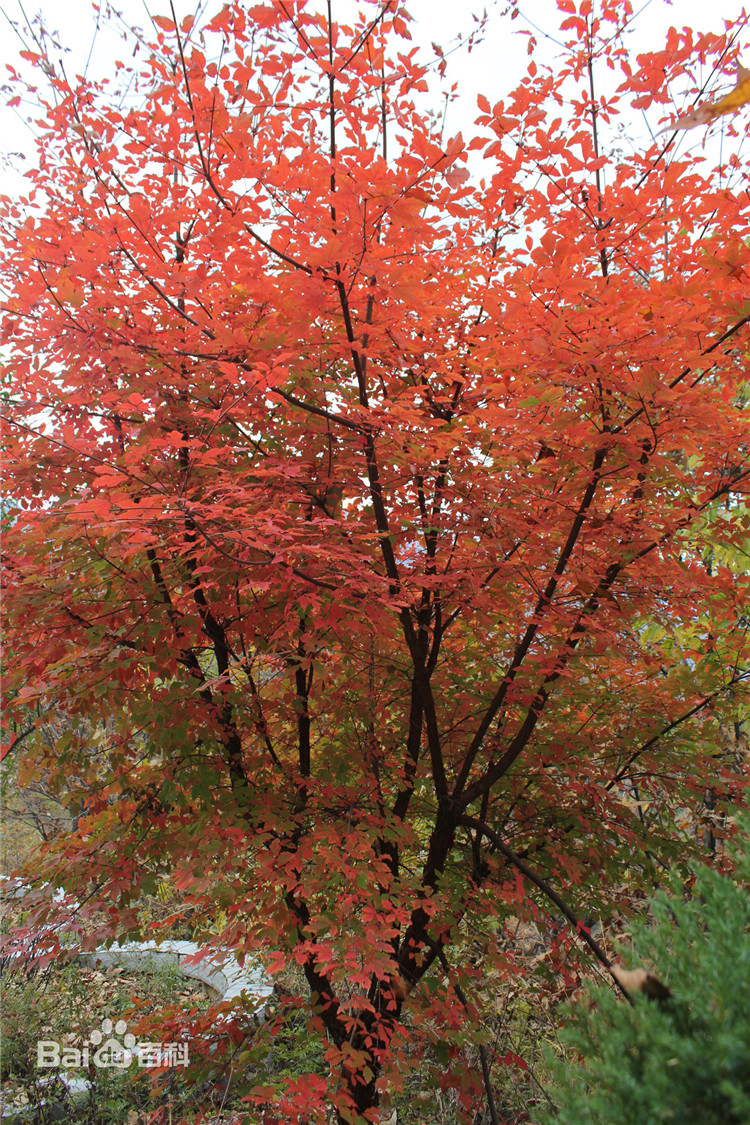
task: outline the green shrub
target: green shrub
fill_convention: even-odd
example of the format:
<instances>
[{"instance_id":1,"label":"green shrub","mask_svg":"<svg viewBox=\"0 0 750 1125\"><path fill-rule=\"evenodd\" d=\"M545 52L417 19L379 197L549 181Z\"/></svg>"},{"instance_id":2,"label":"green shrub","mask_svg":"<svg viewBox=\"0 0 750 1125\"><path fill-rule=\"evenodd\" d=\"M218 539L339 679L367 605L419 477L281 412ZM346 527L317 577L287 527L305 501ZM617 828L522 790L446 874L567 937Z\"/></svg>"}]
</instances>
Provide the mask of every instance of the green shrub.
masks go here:
<instances>
[{"instance_id":1,"label":"green shrub","mask_svg":"<svg viewBox=\"0 0 750 1125\"><path fill-rule=\"evenodd\" d=\"M559 1108L540 1119L547 1125L750 1125L750 845L747 840L750 821L745 820L742 847L734 854L735 866L732 876L700 867L688 899L676 884L671 894L661 893L654 900L652 918L633 925L633 945L626 958L633 967L645 967L670 988L672 997L661 1001L650 1000L641 993L634 996L632 1006L605 986L591 990L575 1006L561 1037L566 1056L554 1062L556 1086L548 1092Z\"/></svg>"}]
</instances>

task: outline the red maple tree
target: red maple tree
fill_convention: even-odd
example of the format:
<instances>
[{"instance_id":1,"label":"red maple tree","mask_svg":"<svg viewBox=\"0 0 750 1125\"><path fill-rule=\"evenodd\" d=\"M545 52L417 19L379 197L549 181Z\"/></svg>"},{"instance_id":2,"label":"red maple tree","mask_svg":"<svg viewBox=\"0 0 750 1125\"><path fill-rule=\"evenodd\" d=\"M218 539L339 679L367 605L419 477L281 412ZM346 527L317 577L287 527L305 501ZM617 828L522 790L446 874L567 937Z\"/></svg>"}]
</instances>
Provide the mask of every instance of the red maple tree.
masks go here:
<instances>
[{"instance_id":1,"label":"red maple tree","mask_svg":"<svg viewBox=\"0 0 750 1125\"><path fill-rule=\"evenodd\" d=\"M715 35L671 32L665 49L629 60L622 33L634 14L628 1L559 0L566 53L555 71L530 61L528 76L499 103L481 98L474 136L447 140L423 103L429 64L419 61L400 0L364 4L351 27L304 0L247 6L235 0L198 37L190 21L158 20L159 40L140 53L126 100L101 83L68 80L46 56L32 57L46 78L39 152L27 199L4 201L5 329L13 385L4 393L7 490L13 504L6 535L7 738L36 770L56 773L87 801L77 832L49 849L51 877L95 889L86 906L109 912L111 933L133 930L133 902L165 872L202 912L226 911L223 939L277 967L287 958L302 967L329 1071L275 1092L269 1119L312 1121L333 1103L342 1122L373 1121L410 1036L435 1042L482 1007L473 985L507 915L536 900L570 921L611 907L617 870L644 877L684 847L664 804L698 804L706 787L736 797L737 783L715 755L711 716L746 677L746 578L731 558L747 546L746 340L750 323L750 209L740 151L717 168L699 152L679 155L673 133L632 151L605 151L600 131L636 106L663 120L734 81L740 27ZM66 715L69 727L51 751L25 734L31 713ZM454 1046L441 1081L463 1084L467 1106L479 1089ZM609 72L612 94L599 97L594 81ZM666 105L674 85L686 92L679 106Z\"/></svg>"}]
</instances>

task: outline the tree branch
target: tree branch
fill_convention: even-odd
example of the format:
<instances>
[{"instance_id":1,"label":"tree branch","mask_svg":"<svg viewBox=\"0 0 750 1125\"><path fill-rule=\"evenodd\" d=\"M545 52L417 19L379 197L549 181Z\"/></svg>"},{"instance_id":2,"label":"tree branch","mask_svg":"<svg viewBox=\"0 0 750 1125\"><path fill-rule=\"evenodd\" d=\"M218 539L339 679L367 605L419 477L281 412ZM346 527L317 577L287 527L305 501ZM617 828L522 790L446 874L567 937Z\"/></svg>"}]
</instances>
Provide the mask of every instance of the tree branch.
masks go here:
<instances>
[{"instance_id":1,"label":"tree branch","mask_svg":"<svg viewBox=\"0 0 750 1125\"><path fill-rule=\"evenodd\" d=\"M462 816L459 821L460 825L472 829L479 835L484 835L504 857L557 907L572 927L577 937L587 945L600 963L610 974L616 986L629 1001L631 996L613 974L611 963L602 949L563 900L543 878L537 874L503 842L499 835L488 825L481 821L469 816Z\"/></svg>"}]
</instances>

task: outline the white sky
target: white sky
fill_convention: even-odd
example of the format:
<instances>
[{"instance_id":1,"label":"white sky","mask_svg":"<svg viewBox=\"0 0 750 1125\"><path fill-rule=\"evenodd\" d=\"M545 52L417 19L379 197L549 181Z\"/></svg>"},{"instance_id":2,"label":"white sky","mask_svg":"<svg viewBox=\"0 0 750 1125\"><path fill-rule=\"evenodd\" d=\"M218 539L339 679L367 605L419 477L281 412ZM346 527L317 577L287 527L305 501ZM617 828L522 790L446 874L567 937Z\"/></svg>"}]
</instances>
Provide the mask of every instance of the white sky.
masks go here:
<instances>
[{"instance_id":1,"label":"white sky","mask_svg":"<svg viewBox=\"0 0 750 1125\"><path fill-rule=\"evenodd\" d=\"M477 93L483 93L493 102L505 95L525 73L527 62L525 41L511 33L511 25L501 14L508 0L410 0L407 6L415 21L411 28L416 42L431 54L430 45L434 40L447 52L459 32L469 33L475 25L471 15L486 7L491 18L483 41L469 54L463 46L449 56L448 81L459 83L459 99L448 111L446 135L470 128L475 114ZM130 51L117 33L117 23L107 28L105 19L97 21L91 0L0 0L0 74L7 62L16 65L23 42L11 25L15 23L29 44L28 21L40 13L48 30L58 39L66 68L69 75L88 70L90 77L112 75L116 58L127 63ZM631 40L636 51L659 49L670 24L714 31L723 30L723 22L738 15L744 5L738 0L634 0L634 8L642 11L634 22ZM552 64L559 49L555 44L560 19L555 0L518 0L521 14L512 27L531 29L540 44L538 58ZM22 113L0 106L0 190L11 191L18 180L8 166L8 154L22 154L33 159L32 135L23 122ZM149 29L151 14L169 15L169 0L121 0L116 4L126 23ZM222 0L173 0L179 20L199 9L209 13L219 8ZM333 0L334 13L345 19L357 0ZM750 32L743 46L746 64L750 66ZM442 98L436 90L434 109L442 108ZM17 156L10 156L11 166L18 168L22 162ZM641 121L633 126L647 136ZM102 0L103 10L110 5Z\"/></svg>"}]
</instances>

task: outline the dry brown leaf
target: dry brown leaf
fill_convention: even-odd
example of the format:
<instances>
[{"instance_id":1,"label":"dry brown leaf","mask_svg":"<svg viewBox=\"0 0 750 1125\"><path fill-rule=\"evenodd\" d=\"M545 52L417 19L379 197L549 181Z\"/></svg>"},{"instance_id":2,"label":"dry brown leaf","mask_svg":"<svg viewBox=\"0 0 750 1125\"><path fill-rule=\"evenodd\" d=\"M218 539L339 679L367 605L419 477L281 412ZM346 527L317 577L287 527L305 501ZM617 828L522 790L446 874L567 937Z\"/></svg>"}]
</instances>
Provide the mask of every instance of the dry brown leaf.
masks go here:
<instances>
[{"instance_id":1,"label":"dry brown leaf","mask_svg":"<svg viewBox=\"0 0 750 1125\"><path fill-rule=\"evenodd\" d=\"M672 995L670 989L655 977L642 968L629 970L615 964L611 969L612 975L625 991L630 993L641 992L650 998L662 1001L667 999Z\"/></svg>"}]
</instances>

